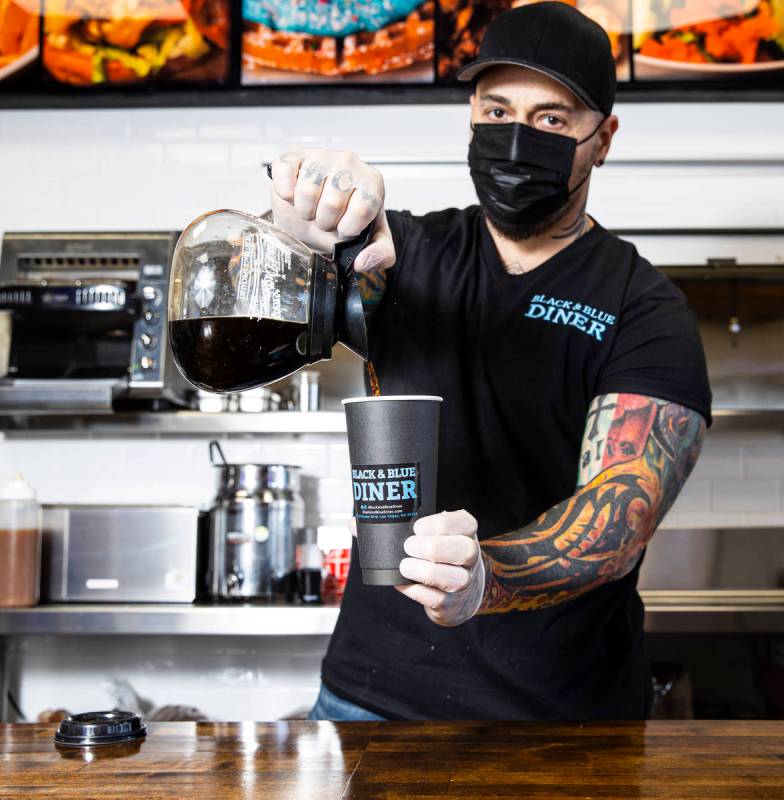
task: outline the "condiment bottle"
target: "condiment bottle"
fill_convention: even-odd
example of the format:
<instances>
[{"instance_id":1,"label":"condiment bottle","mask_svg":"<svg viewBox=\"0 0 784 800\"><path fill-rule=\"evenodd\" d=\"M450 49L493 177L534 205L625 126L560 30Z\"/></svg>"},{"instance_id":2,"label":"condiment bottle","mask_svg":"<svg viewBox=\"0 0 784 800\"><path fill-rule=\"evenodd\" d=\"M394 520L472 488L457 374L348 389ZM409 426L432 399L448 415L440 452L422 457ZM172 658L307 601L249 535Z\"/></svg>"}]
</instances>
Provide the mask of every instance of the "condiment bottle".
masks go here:
<instances>
[{"instance_id":1,"label":"condiment bottle","mask_svg":"<svg viewBox=\"0 0 784 800\"><path fill-rule=\"evenodd\" d=\"M32 606L38 604L40 591L41 531L41 511L33 489L20 473L15 479L0 489L0 607Z\"/></svg>"}]
</instances>

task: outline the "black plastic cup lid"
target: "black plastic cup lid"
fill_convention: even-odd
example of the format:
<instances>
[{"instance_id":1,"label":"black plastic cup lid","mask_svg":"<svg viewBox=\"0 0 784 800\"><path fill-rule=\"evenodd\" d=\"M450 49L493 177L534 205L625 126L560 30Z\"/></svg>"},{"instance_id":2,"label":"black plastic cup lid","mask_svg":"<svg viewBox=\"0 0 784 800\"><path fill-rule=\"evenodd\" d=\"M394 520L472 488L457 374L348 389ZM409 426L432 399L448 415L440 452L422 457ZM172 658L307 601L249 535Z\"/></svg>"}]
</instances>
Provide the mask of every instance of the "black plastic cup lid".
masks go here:
<instances>
[{"instance_id":1,"label":"black plastic cup lid","mask_svg":"<svg viewBox=\"0 0 784 800\"><path fill-rule=\"evenodd\" d=\"M135 740L146 736L146 728L140 715L126 711L111 711L89 712L67 716L62 720L54 736L55 742L60 745L71 746L92 746L114 744Z\"/></svg>"}]
</instances>

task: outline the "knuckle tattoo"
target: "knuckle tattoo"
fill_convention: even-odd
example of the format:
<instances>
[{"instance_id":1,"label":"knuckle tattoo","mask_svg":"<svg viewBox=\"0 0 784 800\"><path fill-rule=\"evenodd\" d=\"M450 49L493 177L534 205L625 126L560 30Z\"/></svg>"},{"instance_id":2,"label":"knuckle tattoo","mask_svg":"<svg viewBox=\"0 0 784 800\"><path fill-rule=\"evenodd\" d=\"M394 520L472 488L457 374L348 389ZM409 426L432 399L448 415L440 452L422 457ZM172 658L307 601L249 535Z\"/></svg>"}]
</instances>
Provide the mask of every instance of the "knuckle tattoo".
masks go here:
<instances>
[{"instance_id":1,"label":"knuckle tattoo","mask_svg":"<svg viewBox=\"0 0 784 800\"><path fill-rule=\"evenodd\" d=\"M306 162L300 170L300 179L311 182L316 185L320 185L324 180L327 170L326 165L320 162Z\"/></svg>"},{"instance_id":2,"label":"knuckle tattoo","mask_svg":"<svg viewBox=\"0 0 784 800\"><path fill-rule=\"evenodd\" d=\"M347 193L351 188L353 184L353 173L348 169L341 169L333 175L331 183L334 188L343 193Z\"/></svg>"},{"instance_id":3,"label":"knuckle tattoo","mask_svg":"<svg viewBox=\"0 0 784 800\"><path fill-rule=\"evenodd\" d=\"M358 188L358 192L361 199L367 206L369 210L376 212L380 207L380 200L377 194L373 190L362 184L360 184Z\"/></svg>"}]
</instances>

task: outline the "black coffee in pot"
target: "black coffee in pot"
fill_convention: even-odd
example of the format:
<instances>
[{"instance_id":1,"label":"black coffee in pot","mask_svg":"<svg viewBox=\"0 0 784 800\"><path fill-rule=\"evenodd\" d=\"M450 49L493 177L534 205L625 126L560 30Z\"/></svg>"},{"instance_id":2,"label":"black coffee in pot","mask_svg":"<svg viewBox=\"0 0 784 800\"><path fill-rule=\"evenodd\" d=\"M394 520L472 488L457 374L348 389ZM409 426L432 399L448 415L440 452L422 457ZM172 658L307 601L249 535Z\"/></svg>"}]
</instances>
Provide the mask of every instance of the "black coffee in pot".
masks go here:
<instances>
[{"instance_id":1,"label":"black coffee in pot","mask_svg":"<svg viewBox=\"0 0 784 800\"><path fill-rule=\"evenodd\" d=\"M297 340L303 334L307 335L308 326L304 323L234 316L218 316L176 320L169 325L172 349L178 365L190 382L207 391L224 393L250 389L286 376L308 363L308 359L297 349Z\"/></svg>"}]
</instances>

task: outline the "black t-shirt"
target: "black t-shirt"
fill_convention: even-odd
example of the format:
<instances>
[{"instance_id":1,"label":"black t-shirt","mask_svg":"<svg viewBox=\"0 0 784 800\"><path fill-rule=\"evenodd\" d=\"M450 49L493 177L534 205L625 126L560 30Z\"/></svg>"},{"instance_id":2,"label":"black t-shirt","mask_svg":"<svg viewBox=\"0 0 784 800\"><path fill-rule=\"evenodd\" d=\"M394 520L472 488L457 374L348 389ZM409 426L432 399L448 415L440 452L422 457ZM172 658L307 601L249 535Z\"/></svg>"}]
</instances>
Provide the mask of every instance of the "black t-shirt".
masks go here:
<instances>
[{"instance_id":1,"label":"black t-shirt","mask_svg":"<svg viewBox=\"0 0 784 800\"><path fill-rule=\"evenodd\" d=\"M590 402L597 395L614 392L637 393L674 401L697 410L710 422L710 392L697 325L682 293L629 244L597 225L526 275L507 274L478 206L414 216L407 212L388 212L397 254L382 301L374 313L369 333L370 353L383 393L442 395L437 509L466 509L479 520L479 540L518 529L575 492L580 448ZM639 565L625 577L564 603L538 610L478 616L455 628L441 627L428 620L423 608L391 587L363 586L355 542L350 572L339 618L322 667L323 682L336 694L391 719L614 719L646 717L652 697L650 674L643 648L643 607L636 588Z\"/></svg>"}]
</instances>

